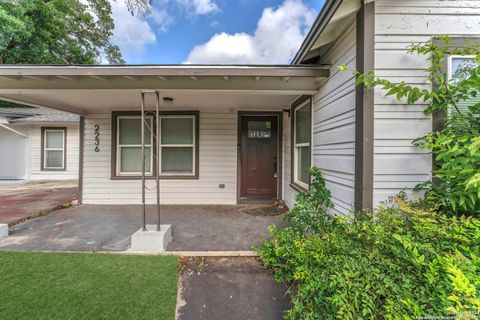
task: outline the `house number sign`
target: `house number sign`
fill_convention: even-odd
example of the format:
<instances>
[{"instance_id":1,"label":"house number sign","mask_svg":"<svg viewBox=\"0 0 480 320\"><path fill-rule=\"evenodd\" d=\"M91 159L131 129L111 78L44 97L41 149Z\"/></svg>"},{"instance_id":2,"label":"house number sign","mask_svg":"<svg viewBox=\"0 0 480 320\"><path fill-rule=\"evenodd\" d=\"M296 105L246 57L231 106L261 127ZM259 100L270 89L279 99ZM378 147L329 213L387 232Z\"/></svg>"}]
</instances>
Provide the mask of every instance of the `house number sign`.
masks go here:
<instances>
[{"instance_id":1,"label":"house number sign","mask_svg":"<svg viewBox=\"0 0 480 320\"><path fill-rule=\"evenodd\" d=\"M94 138L95 152L99 152L100 151L99 147L100 143L100 136L99 129L99 125L94 125Z\"/></svg>"}]
</instances>

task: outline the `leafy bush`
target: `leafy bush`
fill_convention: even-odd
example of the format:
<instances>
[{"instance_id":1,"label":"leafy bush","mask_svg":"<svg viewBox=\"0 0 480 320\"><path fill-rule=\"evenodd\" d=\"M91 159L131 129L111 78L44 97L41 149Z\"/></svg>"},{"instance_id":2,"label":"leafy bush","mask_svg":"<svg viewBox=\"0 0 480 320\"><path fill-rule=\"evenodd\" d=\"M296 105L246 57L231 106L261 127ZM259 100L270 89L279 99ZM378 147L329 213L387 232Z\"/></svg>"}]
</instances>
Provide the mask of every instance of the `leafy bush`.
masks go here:
<instances>
[{"instance_id":1,"label":"leafy bush","mask_svg":"<svg viewBox=\"0 0 480 320\"><path fill-rule=\"evenodd\" d=\"M437 168L434 172L439 183L434 183L429 181L418 186L417 189L426 189L425 198L429 203L436 204L440 210L446 213L459 215L464 214L480 216L480 104L478 105L470 106L468 111L461 114L454 114L448 120L442 132L430 132L425 137L415 140L415 144L422 148L432 150L434 157L434 163Z\"/></svg>"},{"instance_id":2,"label":"leafy bush","mask_svg":"<svg viewBox=\"0 0 480 320\"><path fill-rule=\"evenodd\" d=\"M330 196L319 171L314 169L314 189L310 192L297 196L295 208L287 216L293 226L282 229L273 226L269 229L273 239L265 242L257 250L266 267L273 270L276 281L292 284L291 292L294 307L285 314L286 319L411 319L419 317L463 314L477 316L480 309L480 221L473 217L451 217L437 213L425 207L423 203L407 201L404 194L390 199L371 212L358 213L347 217L330 215L327 210L331 203ZM309 212L316 195L320 195L316 213ZM311 217L313 229L307 227L308 233L303 229Z\"/></svg>"},{"instance_id":3,"label":"leafy bush","mask_svg":"<svg viewBox=\"0 0 480 320\"><path fill-rule=\"evenodd\" d=\"M294 230L305 234L316 233L324 226L322 217L327 217L327 210L334 207L331 197L331 193L326 187L321 171L317 168L314 167L310 169L310 175L317 178L312 180L309 190L309 192L302 192L297 195L296 200L296 204L285 218L285 219Z\"/></svg>"},{"instance_id":4,"label":"leafy bush","mask_svg":"<svg viewBox=\"0 0 480 320\"><path fill-rule=\"evenodd\" d=\"M398 101L402 100L409 104L414 104L418 102L428 102L425 114L444 113L446 120L444 126L439 132L430 132L425 136L415 140L413 145L432 151L434 156L434 164L436 168L433 172L435 177L434 181L428 181L417 186L417 189L425 189L425 199L444 213L462 215L473 215L480 216L480 79L480 49L477 43L465 40L463 46L457 47L450 44L451 38L447 36L442 36L438 44L432 41L410 45L409 53L424 56L432 63L427 70L432 87L428 89L409 85L405 82L393 83L385 79L376 78L373 72L363 74L353 71L357 76L357 83L370 88L378 87L383 90L387 96L394 96ZM472 63L461 67L457 78L450 80L445 70L444 65L448 55L473 57ZM346 70L347 66L340 66L340 70Z\"/></svg>"}]
</instances>

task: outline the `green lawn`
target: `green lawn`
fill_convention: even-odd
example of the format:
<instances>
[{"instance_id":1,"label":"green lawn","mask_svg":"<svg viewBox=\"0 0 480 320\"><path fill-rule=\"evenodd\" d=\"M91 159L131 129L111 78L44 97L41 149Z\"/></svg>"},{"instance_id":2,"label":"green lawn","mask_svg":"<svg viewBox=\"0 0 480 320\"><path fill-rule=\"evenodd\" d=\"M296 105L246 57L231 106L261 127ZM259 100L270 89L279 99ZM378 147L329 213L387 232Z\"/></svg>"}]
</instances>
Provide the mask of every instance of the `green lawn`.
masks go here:
<instances>
[{"instance_id":1,"label":"green lawn","mask_svg":"<svg viewBox=\"0 0 480 320\"><path fill-rule=\"evenodd\" d=\"M176 300L178 268L178 257L170 256L143 256L108 254L0 252L0 319L170 319L174 319Z\"/></svg>"}]
</instances>

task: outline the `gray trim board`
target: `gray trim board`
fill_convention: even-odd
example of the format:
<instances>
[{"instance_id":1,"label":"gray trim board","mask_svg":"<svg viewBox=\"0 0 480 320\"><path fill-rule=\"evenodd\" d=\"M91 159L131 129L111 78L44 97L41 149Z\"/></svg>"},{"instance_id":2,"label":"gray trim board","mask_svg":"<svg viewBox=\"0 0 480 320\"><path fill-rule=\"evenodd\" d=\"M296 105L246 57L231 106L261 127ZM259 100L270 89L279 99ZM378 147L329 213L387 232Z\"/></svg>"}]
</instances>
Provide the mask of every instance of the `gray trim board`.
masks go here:
<instances>
[{"instance_id":1,"label":"gray trim board","mask_svg":"<svg viewBox=\"0 0 480 320\"><path fill-rule=\"evenodd\" d=\"M373 194L374 130L374 90L366 88L362 85L356 86L356 109L355 132L355 185L354 206L355 210L369 209L373 207ZM357 15L357 48L356 67L359 72L364 73L374 69L375 65L374 54L375 56L375 45L374 41L375 33L375 2L371 2L367 4L362 4L361 8Z\"/></svg>"},{"instance_id":2,"label":"gray trim board","mask_svg":"<svg viewBox=\"0 0 480 320\"><path fill-rule=\"evenodd\" d=\"M35 76L39 77L44 76L84 76L88 77L115 76L163 76L167 77L172 76L195 77L210 76L217 77L221 76L244 77L253 77L257 76L264 77L328 77L330 68L328 66L316 65L274 65L270 66L264 65L163 65L143 65L127 66L123 65L113 66L96 65L92 66L67 66L35 65L0 65L0 75L4 77L12 77L16 80L23 76Z\"/></svg>"}]
</instances>

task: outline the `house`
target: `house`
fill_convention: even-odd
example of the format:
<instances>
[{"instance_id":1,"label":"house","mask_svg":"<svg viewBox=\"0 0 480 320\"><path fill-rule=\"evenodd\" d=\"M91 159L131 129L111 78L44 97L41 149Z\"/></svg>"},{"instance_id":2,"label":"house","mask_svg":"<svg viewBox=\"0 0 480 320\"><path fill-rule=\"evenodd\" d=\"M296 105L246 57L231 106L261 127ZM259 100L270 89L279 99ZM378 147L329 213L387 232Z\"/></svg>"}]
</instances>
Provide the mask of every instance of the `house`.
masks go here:
<instances>
[{"instance_id":1,"label":"house","mask_svg":"<svg viewBox=\"0 0 480 320\"><path fill-rule=\"evenodd\" d=\"M0 108L0 180L55 180L78 179L79 149L79 116L69 113L41 108Z\"/></svg>"},{"instance_id":2,"label":"house","mask_svg":"<svg viewBox=\"0 0 480 320\"><path fill-rule=\"evenodd\" d=\"M387 197L405 189L412 195L415 184L431 179L432 157L428 152L412 147L411 141L438 126L440 122L423 113L423 104L409 105L384 96L384 92L356 87L351 72L339 71L338 66L344 64L362 71L374 69L378 76L427 87L428 59L407 54L407 46L414 42L427 41L444 34L459 38L480 36L480 4L476 1L393 1L327 0L323 8L291 64L275 66L197 65L49 66L0 65L0 99L75 113L80 116L80 177L81 201L86 204L139 204L144 193L147 204L156 202L155 178L158 172L160 204L235 204L253 200L279 198L291 206L295 195L309 186L308 168L313 165L322 169L332 194L336 213L346 213L352 208L370 208ZM146 189L142 187L142 166L145 170ZM142 127L141 109L146 110ZM142 148L145 153L145 165L142 160Z\"/></svg>"}]
</instances>

